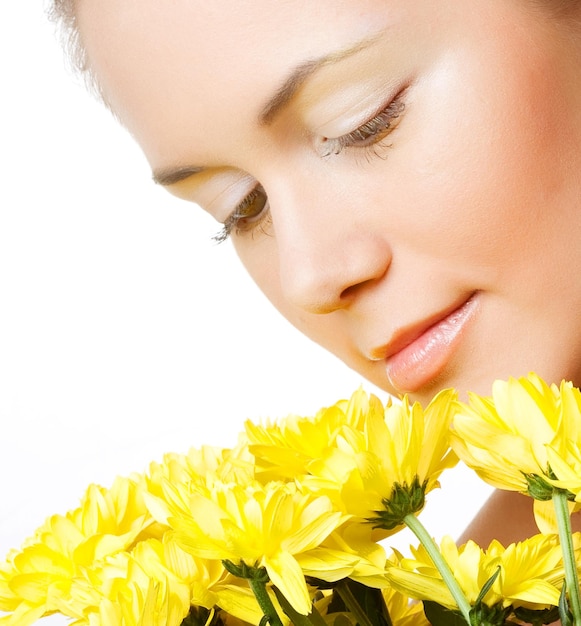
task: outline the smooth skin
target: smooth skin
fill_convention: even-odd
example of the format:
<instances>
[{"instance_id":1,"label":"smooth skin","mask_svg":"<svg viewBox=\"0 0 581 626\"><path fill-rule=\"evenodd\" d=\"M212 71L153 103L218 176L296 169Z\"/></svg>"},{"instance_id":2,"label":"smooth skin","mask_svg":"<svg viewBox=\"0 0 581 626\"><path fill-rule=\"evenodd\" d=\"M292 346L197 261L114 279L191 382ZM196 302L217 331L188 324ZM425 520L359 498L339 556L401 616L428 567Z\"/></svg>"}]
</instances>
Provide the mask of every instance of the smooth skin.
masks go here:
<instances>
[{"instance_id":1,"label":"smooth skin","mask_svg":"<svg viewBox=\"0 0 581 626\"><path fill-rule=\"evenodd\" d=\"M201 206L225 225L243 263L268 298L296 327L382 389L427 402L439 388L452 387L488 394L493 379L524 375L531 369L552 382L565 378L581 384L581 244L581 28L575 7L557 14L531 0L394 0L240 1L79 0L79 30L104 99L142 147L159 182L172 193ZM495 495L468 534L483 544L494 536L509 542L535 532L527 501L512 494Z\"/></svg>"}]
</instances>

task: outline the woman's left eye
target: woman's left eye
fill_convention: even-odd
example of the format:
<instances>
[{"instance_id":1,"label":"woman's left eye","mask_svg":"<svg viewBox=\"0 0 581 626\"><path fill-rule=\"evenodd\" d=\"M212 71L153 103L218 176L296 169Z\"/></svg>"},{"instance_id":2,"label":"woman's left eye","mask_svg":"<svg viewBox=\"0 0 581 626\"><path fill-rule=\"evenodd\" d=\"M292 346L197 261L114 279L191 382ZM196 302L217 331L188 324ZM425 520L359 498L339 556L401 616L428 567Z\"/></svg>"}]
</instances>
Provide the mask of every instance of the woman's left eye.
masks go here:
<instances>
[{"instance_id":1,"label":"woman's left eye","mask_svg":"<svg viewBox=\"0 0 581 626\"><path fill-rule=\"evenodd\" d=\"M405 90L402 90L389 104L372 118L354 130L346 134L336 138L329 138L325 139L325 149L323 156L337 155L344 149L350 147L359 148L364 148L375 145L381 141L390 134L397 124L398 119L401 115L404 109L403 96Z\"/></svg>"}]
</instances>

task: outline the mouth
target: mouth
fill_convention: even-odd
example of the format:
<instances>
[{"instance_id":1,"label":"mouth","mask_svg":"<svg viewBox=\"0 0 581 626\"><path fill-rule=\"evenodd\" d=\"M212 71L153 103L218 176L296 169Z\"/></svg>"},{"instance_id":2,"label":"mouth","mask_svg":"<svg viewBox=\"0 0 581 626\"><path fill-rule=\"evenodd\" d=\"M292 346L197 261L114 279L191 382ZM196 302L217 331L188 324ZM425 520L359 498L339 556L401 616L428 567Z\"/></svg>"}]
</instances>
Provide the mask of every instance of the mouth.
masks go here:
<instances>
[{"instance_id":1,"label":"mouth","mask_svg":"<svg viewBox=\"0 0 581 626\"><path fill-rule=\"evenodd\" d=\"M383 352L387 377L392 387L400 393L416 392L437 378L447 366L458 346L467 327L477 308L476 293L472 293L467 299L419 323L395 333L392 339Z\"/></svg>"}]
</instances>

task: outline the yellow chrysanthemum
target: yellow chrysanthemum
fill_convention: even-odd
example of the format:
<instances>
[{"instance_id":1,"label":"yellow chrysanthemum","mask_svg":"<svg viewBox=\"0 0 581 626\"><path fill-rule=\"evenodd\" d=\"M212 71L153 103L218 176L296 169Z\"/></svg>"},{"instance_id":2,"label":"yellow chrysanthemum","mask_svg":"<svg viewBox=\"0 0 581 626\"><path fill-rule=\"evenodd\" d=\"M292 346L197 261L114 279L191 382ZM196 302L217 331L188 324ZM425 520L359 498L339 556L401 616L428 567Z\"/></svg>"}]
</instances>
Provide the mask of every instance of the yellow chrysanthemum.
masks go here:
<instances>
[{"instance_id":1,"label":"yellow chrysanthemum","mask_svg":"<svg viewBox=\"0 0 581 626\"><path fill-rule=\"evenodd\" d=\"M162 463L151 463L148 474L143 477L142 487L144 496L148 509L158 522L164 526L168 525L167 518L171 511L189 512L190 495L200 488L204 489L215 482L244 484L253 479L254 473L253 457L244 443L233 449L225 449L208 446L197 449L193 448L185 455L171 453L164 456Z\"/></svg>"},{"instance_id":2,"label":"yellow chrysanthemum","mask_svg":"<svg viewBox=\"0 0 581 626\"><path fill-rule=\"evenodd\" d=\"M557 478L550 480L553 485L574 493L576 503L581 503L581 391L570 383L562 382L559 391L559 416L555 436L547 447L547 458L552 474Z\"/></svg>"},{"instance_id":3,"label":"yellow chrysanthemum","mask_svg":"<svg viewBox=\"0 0 581 626\"><path fill-rule=\"evenodd\" d=\"M389 403L382 411L375 409L363 414L356 427L345 424L323 457L309 463L309 474L299 479L306 488L326 493L347 513L370 521L385 534L395 531L403 522L403 517L410 513L417 513L423 507L425 494L439 485L438 479L442 471L454 465L458 460L449 447L449 425L456 396L454 392L447 390L438 394L424 410L419 403L409 404L406 396L400 404Z\"/></svg>"},{"instance_id":4,"label":"yellow chrysanthemum","mask_svg":"<svg viewBox=\"0 0 581 626\"><path fill-rule=\"evenodd\" d=\"M380 399L373 395L369 395L359 388L348 400L341 400L331 407L322 409L313 417L301 417L292 415L280 420L262 425L247 421L245 425L246 436L250 451L255 457L255 470L257 479L266 482L270 480L293 480L303 475L309 474L312 463L326 456L329 450L335 446L336 440L346 426L360 431L366 419L373 414L383 417L384 409Z\"/></svg>"},{"instance_id":5,"label":"yellow chrysanthemum","mask_svg":"<svg viewBox=\"0 0 581 626\"><path fill-rule=\"evenodd\" d=\"M226 573L221 563L217 561L209 561L197 558L184 551L171 537L169 533L160 540L150 540L139 543L131 553L132 558L142 567L144 572L152 579L158 581L171 580L176 593L183 597L183 603L186 608L191 604L209 609L213 608L217 601L217 596L212 589L224 580Z\"/></svg>"},{"instance_id":6,"label":"yellow chrysanthemum","mask_svg":"<svg viewBox=\"0 0 581 626\"><path fill-rule=\"evenodd\" d=\"M63 516L59 515L51 516L20 551L13 551L4 564L0 565L0 610L13 613L0 618L1 626L28 626L44 615L58 610L67 615L74 614L69 595L72 579L96 561L126 549L145 533L155 534L157 529L146 508L136 479L118 478L109 490L93 485L89 487L79 507Z\"/></svg>"},{"instance_id":7,"label":"yellow chrysanthemum","mask_svg":"<svg viewBox=\"0 0 581 626\"><path fill-rule=\"evenodd\" d=\"M183 507L184 499L177 494L167 506L167 521L176 531L176 537L184 549L201 558L227 560L252 567L265 568L273 584L278 587L295 609L302 614L309 614L311 601L304 575L298 561L301 555L317 548L346 518L342 513L334 510L329 498L300 493L293 484L271 483L265 485L255 482L243 485L212 482L211 486L199 489L188 495L188 507ZM321 564L325 578L333 577L335 564L330 557ZM344 560L338 566L339 575L343 573Z\"/></svg>"},{"instance_id":8,"label":"yellow chrysanthemum","mask_svg":"<svg viewBox=\"0 0 581 626\"><path fill-rule=\"evenodd\" d=\"M151 540L139 543L131 555L139 563L150 577L158 581L170 580L174 593L179 589L187 593L187 604L196 607L202 607L209 610L219 607L231 615L247 622L259 622L262 617L262 613L253 594L246 583L228 574L220 561L199 558L185 551L178 543L172 533L167 533L161 541Z\"/></svg>"},{"instance_id":9,"label":"yellow chrysanthemum","mask_svg":"<svg viewBox=\"0 0 581 626\"><path fill-rule=\"evenodd\" d=\"M200 448L193 448L186 454L169 453L165 454L161 463L154 462L150 464L149 471L144 477L145 489L152 495L163 497L163 483L168 482L172 484L207 484L210 477L223 481L243 482L254 476L254 459L245 444L232 449L204 446Z\"/></svg>"},{"instance_id":10,"label":"yellow chrysanthemum","mask_svg":"<svg viewBox=\"0 0 581 626\"><path fill-rule=\"evenodd\" d=\"M170 535L165 535L162 540L150 539L139 542L131 552L122 552L96 563L73 580L70 591L70 610L68 615L75 618L74 626L178 626L191 610L199 616L210 616L221 608L226 609L233 618L245 623L258 623L262 615L255 598L249 588L227 574L220 562L198 559L185 552L171 539Z\"/></svg>"},{"instance_id":11,"label":"yellow chrysanthemum","mask_svg":"<svg viewBox=\"0 0 581 626\"><path fill-rule=\"evenodd\" d=\"M159 563L159 552L147 541L139 544L138 549L133 553L125 552L119 553L102 561L98 567L86 572L84 579L76 579L72 589L72 596L82 610L80 622L92 626L179 626L190 609L190 588ZM155 570L153 576L151 570Z\"/></svg>"},{"instance_id":12,"label":"yellow chrysanthemum","mask_svg":"<svg viewBox=\"0 0 581 626\"><path fill-rule=\"evenodd\" d=\"M485 551L471 541L458 548L451 538L445 537L440 546L441 553L453 572L469 603L474 605L484 584L501 568L493 585L484 598L484 603L491 607L499 603L503 606L523 607L536 610L558 605L564 573L561 550L558 536L539 534L525 541L509 545L506 549L495 539ZM398 566L388 565L388 577L394 587L411 596L423 600L430 600L455 610L455 602L425 549L421 546L413 551L413 558L402 558ZM581 537L575 534L575 551L578 558L581 553Z\"/></svg>"},{"instance_id":13,"label":"yellow chrysanthemum","mask_svg":"<svg viewBox=\"0 0 581 626\"><path fill-rule=\"evenodd\" d=\"M199 559L184 551L167 533L162 540L152 539L139 542L131 552L123 552L104 560L74 580L71 589L71 601L75 606L79 624L86 622L92 626L178 626L191 610L209 616L220 607L224 608L234 617L245 622L258 623L262 615L255 598L248 587L242 587L226 572L221 562Z\"/></svg>"},{"instance_id":14,"label":"yellow chrysanthemum","mask_svg":"<svg viewBox=\"0 0 581 626\"><path fill-rule=\"evenodd\" d=\"M550 499L552 488L557 487L571 492L579 504L575 509L581 505L581 393L571 383L562 382L560 386L548 385L536 375L532 373L525 377L494 382L491 398L470 394L469 404L458 403L459 409L453 420L452 446L460 458L484 480L495 487L527 493L535 498L536 519L544 532L555 531L550 508L542 501Z\"/></svg>"},{"instance_id":15,"label":"yellow chrysanthemum","mask_svg":"<svg viewBox=\"0 0 581 626\"><path fill-rule=\"evenodd\" d=\"M470 394L470 405L459 403L459 409L453 420L453 446L459 456L485 480L494 486L526 493L528 489L526 475L545 475L547 470L547 445L554 439L559 419L558 396L554 387L550 387L533 373L525 378L494 381L491 398Z\"/></svg>"}]
</instances>

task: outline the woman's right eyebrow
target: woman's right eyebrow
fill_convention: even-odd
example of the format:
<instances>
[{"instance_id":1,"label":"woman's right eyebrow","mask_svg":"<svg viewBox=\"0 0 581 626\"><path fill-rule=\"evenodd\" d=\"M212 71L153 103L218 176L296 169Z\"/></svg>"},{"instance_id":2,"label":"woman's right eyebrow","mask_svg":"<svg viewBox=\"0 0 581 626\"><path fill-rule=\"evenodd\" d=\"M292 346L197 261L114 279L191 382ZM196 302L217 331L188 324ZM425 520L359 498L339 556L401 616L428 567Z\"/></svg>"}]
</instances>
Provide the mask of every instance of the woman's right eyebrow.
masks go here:
<instances>
[{"instance_id":1,"label":"woman's right eyebrow","mask_svg":"<svg viewBox=\"0 0 581 626\"><path fill-rule=\"evenodd\" d=\"M206 168L199 166L179 166L177 167L163 168L153 171L152 178L155 183L160 185L167 186L173 185L205 170Z\"/></svg>"}]
</instances>

